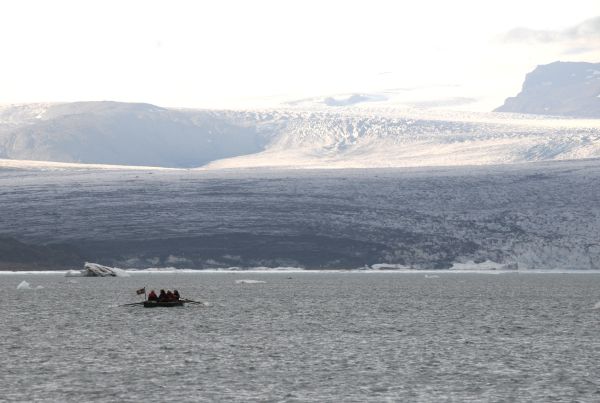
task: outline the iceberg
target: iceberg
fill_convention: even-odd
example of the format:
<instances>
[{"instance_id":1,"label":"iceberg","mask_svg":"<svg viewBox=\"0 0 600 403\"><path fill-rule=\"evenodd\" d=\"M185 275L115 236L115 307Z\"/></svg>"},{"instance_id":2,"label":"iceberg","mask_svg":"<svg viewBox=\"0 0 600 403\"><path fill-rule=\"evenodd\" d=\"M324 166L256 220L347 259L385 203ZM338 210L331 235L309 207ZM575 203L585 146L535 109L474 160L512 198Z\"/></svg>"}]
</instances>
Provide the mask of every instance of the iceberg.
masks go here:
<instances>
[{"instance_id":1,"label":"iceberg","mask_svg":"<svg viewBox=\"0 0 600 403\"><path fill-rule=\"evenodd\" d=\"M17 289L31 289L31 288L30 284L26 281L22 281L22 282L18 284Z\"/></svg>"},{"instance_id":2,"label":"iceberg","mask_svg":"<svg viewBox=\"0 0 600 403\"><path fill-rule=\"evenodd\" d=\"M74 270L70 270L65 273L65 277L129 277L129 274L125 270L101 265L96 263L92 263L86 262L84 265L84 269L80 271Z\"/></svg>"}]
</instances>

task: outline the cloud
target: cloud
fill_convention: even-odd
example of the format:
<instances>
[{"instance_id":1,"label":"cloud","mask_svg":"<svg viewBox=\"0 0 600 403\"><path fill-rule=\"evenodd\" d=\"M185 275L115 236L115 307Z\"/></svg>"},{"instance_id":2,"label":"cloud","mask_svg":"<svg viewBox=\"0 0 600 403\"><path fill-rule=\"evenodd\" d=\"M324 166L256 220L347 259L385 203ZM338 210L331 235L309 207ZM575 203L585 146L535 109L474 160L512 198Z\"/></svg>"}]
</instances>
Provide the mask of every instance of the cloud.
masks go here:
<instances>
[{"instance_id":1,"label":"cloud","mask_svg":"<svg viewBox=\"0 0 600 403\"><path fill-rule=\"evenodd\" d=\"M478 98L466 97L452 97L450 98L445 98L422 101L412 103L411 106L419 108L437 108L452 107L466 105L474 103L478 101Z\"/></svg>"},{"instance_id":2,"label":"cloud","mask_svg":"<svg viewBox=\"0 0 600 403\"><path fill-rule=\"evenodd\" d=\"M326 97L323 101L324 104L330 106L347 106L354 105L359 103L368 102L373 102L384 101L388 98L378 94L353 94L349 96L342 98Z\"/></svg>"},{"instance_id":3,"label":"cloud","mask_svg":"<svg viewBox=\"0 0 600 403\"><path fill-rule=\"evenodd\" d=\"M574 26L561 30L536 30L523 27L515 28L503 35L502 41L506 43L522 43L555 44L561 45L566 47L565 53L572 54L586 52L598 47L600 44L600 15L599 16L586 20Z\"/></svg>"},{"instance_id":4,"label":"cloud","mask_svg":"<svg viewBox=\"0 0 600 403\"><path fill-rule=\"evenodd\" d=\"M376 93L364 94L366 93L352 93L354 94L349 94L333 96L305 98L286 102L286 104L292 106L322 104L329 106L350 106L367 102L380 102L387 101L388 97L382 94Z\"/></svg>"}]
</instances>

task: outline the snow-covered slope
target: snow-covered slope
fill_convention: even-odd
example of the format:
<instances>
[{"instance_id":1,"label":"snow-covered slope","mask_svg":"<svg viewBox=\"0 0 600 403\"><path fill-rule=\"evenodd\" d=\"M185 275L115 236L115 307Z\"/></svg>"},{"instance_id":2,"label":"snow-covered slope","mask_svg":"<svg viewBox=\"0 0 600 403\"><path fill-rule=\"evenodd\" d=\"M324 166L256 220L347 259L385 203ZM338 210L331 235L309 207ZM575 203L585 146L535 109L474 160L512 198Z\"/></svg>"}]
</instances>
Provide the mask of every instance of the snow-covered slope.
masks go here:
<instances>
[{"instance_id":1,"label":"snow-covered slope","mask_svg":"<svg viewBox=\"0 0 600 403\"><path fill-rule=\"evenodd\" d=\"M212 169L250 167L345 168L499 164L600 157L600 120L581 120L492 113L484 114L403 109L341 107L337 108L297 108L239 111L172 110L145 104L129 104L110 102L86 102L66 104L38 104L0 107L0 159L52 161L72 163L132 165L172 167L202 167Z\"/></svg>"},{"instance_id":2,"label":"snow-covered slope","mask_svg":"<svg viewBox=\"0 0 600 403\"><path fill-rule=\"evenodd\" d=\"M249 155L235 157L209 163L208 168L259 167L343 168L395 167L474 165L483 165L600 157L600 121L551 118L547 117L533 118L527 116L489 113L481 114L458 112L439 112L412 110L403 111L379 109L372 110L351 108L334 111L276 111L268 113L246 114L246 119L257 121L257 130L271 139L264 151Z\"/></svg>"},{"instance_id":3,"label":"snow-covered slope","mask_svg":"<svg viewBox=\"0 0 600 403\"><path fill-rule=\"evenodd\" d=\"M80 102L65 104L32 104L0 108L0 158L78 163L157 166L168 167L197 167L216 159L256 152L263 149L262 139L257 135L253 127L243 127L208 111L195 111L189 114L183 111L166 109L146 104L133 104L110 102Z\"/></svg>"},{"instance_id":4,"label":"snow-covered slope","mask_svg":"<svg viewBox=\"0 0 600 403\"><path fill-rule=\"evenodd\" d=\"M508 98L502 106L495 111L565 116L600 118L600 63L570 62L555 62L550 64L539 66L527 75L521 92L515 97Z\"/></svg>"}]
</instances>

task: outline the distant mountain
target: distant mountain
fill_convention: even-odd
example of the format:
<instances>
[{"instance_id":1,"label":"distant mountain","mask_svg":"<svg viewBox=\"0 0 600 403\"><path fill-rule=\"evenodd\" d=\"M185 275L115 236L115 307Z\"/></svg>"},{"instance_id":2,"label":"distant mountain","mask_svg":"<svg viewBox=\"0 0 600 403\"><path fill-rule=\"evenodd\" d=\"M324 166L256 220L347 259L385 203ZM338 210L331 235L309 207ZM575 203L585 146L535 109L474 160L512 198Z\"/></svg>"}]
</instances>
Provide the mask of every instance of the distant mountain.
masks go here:
<instances>
[{"instance_id":1,"label":"distant mountain","mask_svg":"<svg viewBox=\"0 0 600 403\"><path fill-rule=\"evenodd\" d=\"M407 110L376 108L331 107L225 111L167 109L151 105L110 102L80 102L63 104L35 104L0 107L0 165L10 165L12 160L28 160L73 163L185 168L202 167L210 169L259 167L282 168L362 168L504 164L535 161L592 158L600 157L600 124L557 118L533 118L525 116L420 110Z\"/></svg>"},{"instance_id":2,"label":"distant mountain","mask_svg":"<svg viewBox=\"0 0 600 403\"><path fill-rule=\"evenodd\" d=\"M31 104L0 108L0 158L107 164L176 167L198 167L216 159L257 152L263 149L263 141L252 127L244 127L209 111L195 111L191 113L180 110L171 110L147 104L137 104L110 102L77 102L64 104Z\"/></svg>"},{"instance_id":3,"label":"distant mountain","mask_svg":"<svg viewBox=\"0 0 600 403\"><path fill-rule=\"evenodd\" d=\"M509 112L590 118L600 118L600 63L570 62L556 62L539 66L527 75L521 92L515 97L508 98L503 105L494 111L501 112Z\"/></svg>"}]
</instances>

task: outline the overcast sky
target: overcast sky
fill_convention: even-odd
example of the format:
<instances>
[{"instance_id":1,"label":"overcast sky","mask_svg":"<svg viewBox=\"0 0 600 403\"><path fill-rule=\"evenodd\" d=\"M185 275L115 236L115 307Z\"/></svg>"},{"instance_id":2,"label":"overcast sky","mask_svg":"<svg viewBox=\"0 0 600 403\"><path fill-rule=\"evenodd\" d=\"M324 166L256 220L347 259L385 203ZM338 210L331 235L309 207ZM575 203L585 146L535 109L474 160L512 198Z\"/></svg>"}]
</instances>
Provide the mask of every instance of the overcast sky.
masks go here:
<instances>
[{"instance_id":1,"label":"overcast sky","mask_svg":"<svg viewBox=\"0 0 600 403\"><path fill-rule=\"evenodd\" d=\"M446 97L478 98L472 109L492 108L519 91L525 74L537 65L559 60L600 62L600 0L503 0L327 1L257 1L213 1L5 0L0 3L0 103L105 100L150 102L161 106L216 107L260 106L265 102L354 93L398 93L421 89L420 100L424 102Z\"/></svg>"}]
</instances>

